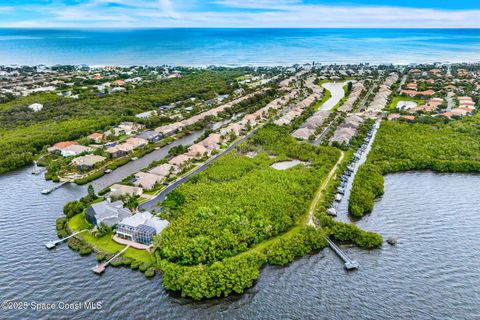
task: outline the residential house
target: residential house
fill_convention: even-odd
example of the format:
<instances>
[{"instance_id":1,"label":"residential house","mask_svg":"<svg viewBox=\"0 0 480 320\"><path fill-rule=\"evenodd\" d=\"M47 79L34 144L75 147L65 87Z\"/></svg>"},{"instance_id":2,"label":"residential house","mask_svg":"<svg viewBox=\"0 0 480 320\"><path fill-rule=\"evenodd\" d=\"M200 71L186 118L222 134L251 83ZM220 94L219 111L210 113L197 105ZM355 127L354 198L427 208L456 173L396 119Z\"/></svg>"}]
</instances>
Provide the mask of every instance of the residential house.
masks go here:
<instances>
[{"instance_id":1,"label":"residential house","mask_svg":"<svg viewBox=\"0 0 480 320\"><path fill-rule=\"evenodd\" d=\"M159 134L158 132L151 130L147 130L149 131L143 131L135 137L147 140L150 142L156 142L160 140L161 138L160 132Z\"/></svg>"},{"instance_id":2,"label":"residential house","mask_svg":"<svg viewBox=\"0 0 480 320\"><path fill-rule=\"evenodd\" d=\"M305 140L309 139L310 136L315 135L315 130L307 128L300 128L296 130L292 133L292 135L293 137Z\"/></svg>"},{"instance_id":3,"label":"residential house","mask_svg":"<svg viewBox=\"0 0 480 320\"><path fill-rule=\"evenodd\" d=\"M102 140L104 135L100 133L98 133L96 132L91 134L87 137L92 140L96 143L101 143Z\"/></svg>"},{"instance_id":4,"label":"residential house","mask_svg":"<svg viewBox=\"0 0 480 320\"><path fill-rule=\"evenodd\" d=\"M129 144L135 149L140 148L148 144L148 140L142 138L134 137L130 137L132 138L128 138L125 143Z\"/></svg>"},{"instance_id":5,"label":"residential house","mask_svg":"<svg viewBox=\"0 0 480 320\"><path fill-rule=\"evenodd\" d=\"M209 150L202 145L200 144L194 144L188 148L188 152L186 154L187 156L196 157L201 157L205 154L209 154Z\"/></svg>"},{"instance_id":6,"label":"residential house","mask_svg":"<svg viewBox=\"0 0 480 320\"><path fill-rule=\"evenodd\" d=\"M116 235L121 238L140 243L144 244L149 245L151 244L154 236L159 234L168 226L169 222L166 220L162 220L158 217L154 216L148 211L139 212L132 216L126 218L119 223L116 229Z\"/></svg>"},{"instance_id":7,"label":"residential house","mask_svg":"<svg viewBox=\"0 0 480 320\"><path fill-rule=\"evenodd\" d=\"M50 154L51 153L58 151L62 151L61 150L73 145L77 145L80 143L73 141L62 141L64 142L59 142L55 144L51 147L47 148L47 150Z\"/></svg>"},{"instance_id":8,"label":"residential house","mask_svg":"<svg viewBox=\"0 0 480 320\"><path fill-rule=\"evenodd\" d=\"M138 186L148 190L148 189L152 189L155 185L157 183L159 183L165 178L151 173L147 173L143 172L140 171L135 174L135 178L134 185L138 187Z\"/></svg>"},{"instance_id":9,"label":"residential house","mask_svg":"<svg viewBox=\"0 0 480 320\"><path fill-rule=\"evenodd\" d=\"M123 208L123 202L121 201L110 202L106 200L101 202L95 203L91 205L86 209L85 216L86 219L90 224L98 226L103 223L111 227L118 224L124 219L132 215L130 209Z\"/></svg>"},{"instance_id":10,"label":"residential house","mask_svg":"<svg viewBox=\"0 0 480 320\"><path fill-rule=\"evenodd\" d=\"M171 174L176 172L176 167L170 164L166 163L153 168L150 170L148 172L156 175L162 177L167 177Z\"/></svg>"},{"instance_id":11,"label":"residential house","mask_svg":"<svg viewBox=\"0 0 480 320\"><path fill-rule=\"evenodd\" d=\"M140 196L143 194L143 190L141 187L137 187L118 184L113 184L110 188L110 197L120 197L128 195L133 196Z\"/></svg>"},{"instance_id":12,"label":"residential house","mask_svg":"<svg viewBox=\"0 0 480 320\"><path fill-rule=\"evenodd\" d=\"M60 150L61 155L64 157L76 156L81 154L83 153L90 152L93 150L89 147L87 147L77 144L73 145L71 145L67 147Z\"/></svg>"},{"instance_id":13,"label":"residential house","mask_svg":"<svg viewBox=\"0 0 480 320\"><path fill-rule=\"evenodd\" d=\"M171 159L168 163L179 168L181 168L188 164L192 159L192 157L182 154Z\"/></svg>"},{"instance_id":14,"label":"residential house","mask_svg":"<svg viewBox=\"0 0 480 320\"><path fill-rule=\"evenodd\" d=\"M94 166L94 165L103 161L107 158L97 155L93 155L89 154L89 155L82 156L75 158L71 161L71 164L77 167L78 170L85 171L91 170Z\"/></svg>"},{"instance_id":15,"label":"residential house","mask_svg":"<svg viewBox=\"0 0 480 320\"><path fill-rule=\"evenodd\" d=\"M121 143L123 144L119 144L112 147L107 148L105 151L110 154L112 158L116 158L121 157L126 155L134 149L135 148L131 145L126 143Z\"/></svg>"}]
</instances>

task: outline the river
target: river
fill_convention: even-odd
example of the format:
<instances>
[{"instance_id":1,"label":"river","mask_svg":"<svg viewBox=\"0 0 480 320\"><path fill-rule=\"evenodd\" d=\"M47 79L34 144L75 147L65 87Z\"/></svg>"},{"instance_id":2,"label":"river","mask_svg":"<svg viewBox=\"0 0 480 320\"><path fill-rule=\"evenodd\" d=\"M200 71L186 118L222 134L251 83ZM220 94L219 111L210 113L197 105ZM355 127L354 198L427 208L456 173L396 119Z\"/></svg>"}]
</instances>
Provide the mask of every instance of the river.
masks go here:
<instances>
[{"instance_id":1,"label":"river","mask_svg":"<svg viewBox=\"0 0 480 320\"><path fill-rule=\"evenodd\" d=\"M2 258L0 262L0 298L21 302L56 303L56 310L35 311L31 309L0 311L0 319L272 319L452 319L479 319L480 283L478 257L480 238L480 175L438 174L428 172L387 175L385 179L385 195L376 204L373 213L358 222L359 227L379 232L385 237L396 235L399 240L396 246L383 245L381 249L367 251L348 246L341 246L349 255L360 263L360 269L352 272L345 271L341 262L329 249L298 259L287 267L264 267L257 283L243 295L202 302L194 302L166 293L162 288L160 275L148 281L140 272L127 269L109 267L102 276L94 275L89 269L97 263L94 256L81 257L64 244L50 251L43 246L45 242L56 238L54 221L60 215L64 202L78 198L86 193L86 186L67 185L47 196L41 195L39 191L52 184L41 177L29 174L31 167L0 176L0 228L2 235ZM59 310L59 302L74 303L88 301L102 301L101 310Z\"/></svg>"}]
</instances>

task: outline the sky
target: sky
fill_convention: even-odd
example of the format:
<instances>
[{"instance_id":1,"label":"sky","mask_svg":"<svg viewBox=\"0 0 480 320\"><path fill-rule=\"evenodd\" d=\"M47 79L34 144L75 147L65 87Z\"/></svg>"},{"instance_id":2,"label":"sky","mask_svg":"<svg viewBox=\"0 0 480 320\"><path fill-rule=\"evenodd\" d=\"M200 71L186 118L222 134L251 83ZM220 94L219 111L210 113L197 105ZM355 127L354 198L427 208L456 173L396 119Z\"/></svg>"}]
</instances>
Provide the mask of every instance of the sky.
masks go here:
<instances>
[{"instance_id":1,"label":"sky","mask_svg":"<svg viewBox=\"0 0 480 320\"><path fill-rule=\"evenodd\" d=\"M372 28L379 27L402 28L480 28L480 0L407 0L403 1L385 0L245 0L28 0L0 0L0 27L17 28L100 28L195 27L211 28L215 27L250 28L254 27L283 28L322 28L335 27Z\"/></svg>"}]
</instances>

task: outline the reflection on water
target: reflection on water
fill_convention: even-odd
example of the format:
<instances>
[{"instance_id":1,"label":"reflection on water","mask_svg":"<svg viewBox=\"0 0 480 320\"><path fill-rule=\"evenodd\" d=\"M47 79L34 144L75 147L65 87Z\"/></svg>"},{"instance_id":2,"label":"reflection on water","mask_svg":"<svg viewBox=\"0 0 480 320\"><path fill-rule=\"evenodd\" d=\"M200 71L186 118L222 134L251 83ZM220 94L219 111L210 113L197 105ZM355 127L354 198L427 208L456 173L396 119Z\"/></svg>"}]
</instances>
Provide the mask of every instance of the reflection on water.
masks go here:
<instances>
[{"instance_id":1,"label":"reflection on water","mask_svg":"<svg viewBox=\"0 0 480 320\"><path fill-rule=\"evenodd\" d=\"M2 258L0 262L0 298L41 303L103 301L102 310L59 310L35 312L31 310L0 311L0 319L50 319L54 318L99 319L113 318L124 319L334 319L479 319L480 283L478 260L480 245L480 191L480 176L424 173L410 173L390 175L385 178L385 196L377 202L373 213L358 222L359 227L379 232L385 237L396 235L399 240L396 246L384 244L381 249L367 251L343 245L346 252L360 263L360 270L346 273L340 260L328 249L316 254L298 259L287 267L265 266L256 285L243 295L203 302L194 302L168 294L162 289L160 276L148 281L140 272L109 267L103 276L96 276L89 270L96 262L94 256L82 257L63 244L49 252L42 244L47 240L55 238L54 221L61 213L63 203L85 194L85 188L71 185L60 189L48 196L42 196L39 192L48 185L40 176L33 176L25 169L0 177L0 230L2 234Z\"/></svg>"}]
</instances>

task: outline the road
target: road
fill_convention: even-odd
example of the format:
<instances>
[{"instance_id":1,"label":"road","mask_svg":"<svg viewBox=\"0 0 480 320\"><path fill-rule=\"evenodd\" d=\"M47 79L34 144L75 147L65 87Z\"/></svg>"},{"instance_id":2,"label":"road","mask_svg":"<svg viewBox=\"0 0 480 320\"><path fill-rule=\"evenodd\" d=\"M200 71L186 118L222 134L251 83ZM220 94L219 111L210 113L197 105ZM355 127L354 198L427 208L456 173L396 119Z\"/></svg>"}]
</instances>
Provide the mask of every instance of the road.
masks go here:
<instances>
[{"instance_id":1,"label":"road","mask_svg":"<svg viewBox=\"0 0 480 320\"><path fill-rule=\"evenodd\" d=\"M150 200L139 205L138 210L141 211L143 210L150 211L154 209L158 211L161 208L156 204L163 202L167 195L176 188L182 184L188 181L191 177L200 172L208 168L213 162L233 149L239 144L252 136L256 132L261 128L266 125L269 121L264 124L256 128L246 135L233 143L219 154L213 157L206 161L206 162L187 174L169 185L156 196Z\"/></svg>"},{"instance_id":2,"label":"road","mask_svg":"<svg viewBox=\"0 0 480 320\"><path fill-rule=\"evenodd\" d=\"M324 111L328 111L332 109L339 101L345 97L345 92L343 88L348 82L349 81L345 82L329 82L322 84L322 87L327 90L331 92L331 97L323 104L322 105L319 110Z\"/></svg>"}]
</instances>

